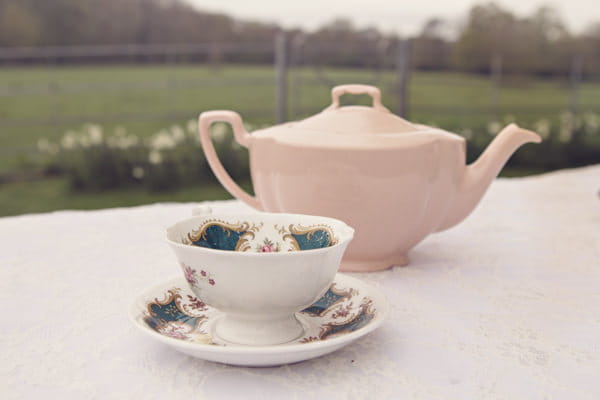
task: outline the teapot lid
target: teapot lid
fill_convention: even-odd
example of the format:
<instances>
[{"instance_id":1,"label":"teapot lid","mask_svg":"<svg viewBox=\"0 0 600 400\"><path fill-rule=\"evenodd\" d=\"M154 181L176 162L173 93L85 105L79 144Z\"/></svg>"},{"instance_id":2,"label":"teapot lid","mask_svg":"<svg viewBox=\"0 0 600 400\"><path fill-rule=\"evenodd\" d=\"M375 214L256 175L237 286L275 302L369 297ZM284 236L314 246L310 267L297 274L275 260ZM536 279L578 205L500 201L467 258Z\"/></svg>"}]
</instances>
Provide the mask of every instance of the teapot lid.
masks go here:
<instances>
[{"instance_id":1,"label":"teapot lid","mask_svg":"<svg viewBox=\"0 0 600 400\"><path fill-rule=\"evenodd\" d=\"M418 129L415 125L392 113L381 103L381 94L378 88L367 85L351 84L353 85L343 85L334 87L331 92L332 98L332 104L321 112L296 123L292 126L298 129L312 130L350 134L394 133L410 132ZM372 98L372 107L358 106L340 106L340 97L345 93L356 94L369 94Z\"/></svg>"},{"instance_id":2,"label":"teapot lid","mask_svg":"<svg viewBox=\"0 0 600 400\"><path fill-rule=\"evenodd\" d=\"M332 99L332 104L321 112L305 119L276 126L254 133L258 136L275 138L278 142L290 144L335 147L364 147L381 146L388 147L397 144L405 145L429 142L442 136L456 140L463 140L460 136L435 128L410 122L390 112L381 102L381 94L379 89L373 86L357 84L335 86L331 91ZM371 107L361 106L340 106L340 97L345 93L356 94L367 94L372 97L373 102Z\"/></svg>"}]
</instances>

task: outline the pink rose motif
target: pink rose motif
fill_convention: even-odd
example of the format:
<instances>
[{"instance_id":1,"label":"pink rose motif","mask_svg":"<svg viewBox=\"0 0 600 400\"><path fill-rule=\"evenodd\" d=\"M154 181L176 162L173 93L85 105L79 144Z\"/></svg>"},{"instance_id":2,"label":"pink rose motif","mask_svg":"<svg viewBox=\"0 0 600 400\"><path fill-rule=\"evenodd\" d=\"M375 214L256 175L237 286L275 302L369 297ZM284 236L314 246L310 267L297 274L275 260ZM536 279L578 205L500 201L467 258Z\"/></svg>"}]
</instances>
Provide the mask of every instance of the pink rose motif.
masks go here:
<instances>
[{"instance_id":1,"label":"pink rose motif","mask_svg":"<svg viewBox=\"0 0 600 400\"><path fill-rule=\"evenodd\" d=\"M209 279L208 281L210 285L215 285L215 281L213 279Z\"/></svg>"},{"instance_id":2,"label":"pink rose motif","mask_svg":"<svg viewBox=\"0 0 600 400\"><path fill-rule=\"evenodd\" d=\"M257 251L263 253L278 252L279 250L279 244L275 243L267 238L265 238L262 243L263 244L258 244L256 248Z\"/></svg>"},{"instance_id":3,"label":"pink rose motif","mask_svg":"<svg viewBox=\"0 0 600 400\"><path fill-rule=\"evenodd\" d=\"M207 273L203 270L201 270L201 275L204 277L206 277Z\"/></svg>"},{"instance_id":4,"label":"pink rose motif","mask_svg":"<svg viewBox=\"0 0 600 400\"><path fill-rule=\"evenodd\" d=\"M162 327L159 331L167 336L178 339L186 339L187 336L184 330L184 328L176 325L171 324L167 324L167 325Z\"/></svg>"},{"instance_id":5,"label":"pink rose motif","mask_svg":"<svg viewBox=\"0 0 600 400\"><path fill-rule=\"evenodd\" d=\"M185 265L183 267L185 278L189 284L194 285L197 283L196 275L196 271L189 266Z\"/></svg>"},{"instance_id":6,"label":"pink rose motif","mask_svg":"<svg viewBox=\"0 0 600 400\"><path fill-rule=\"evenodd\" d=\"M266 244L262 246L261 245L260 252L273 252L274 250L273 245L271 244Z\"/></svg>"},{"instance_id":7,"label":"pink rose motif","mask_svg":"<svg viewBox=\"0 0 600 400\"><path fill-rule=\"evenodd\" d=\"M186 338L186 335L180 332L176 331L168 331L170 332L165 332L167 336L177 339L182 339L182 340Z\"/></svg>"}]
</instances>

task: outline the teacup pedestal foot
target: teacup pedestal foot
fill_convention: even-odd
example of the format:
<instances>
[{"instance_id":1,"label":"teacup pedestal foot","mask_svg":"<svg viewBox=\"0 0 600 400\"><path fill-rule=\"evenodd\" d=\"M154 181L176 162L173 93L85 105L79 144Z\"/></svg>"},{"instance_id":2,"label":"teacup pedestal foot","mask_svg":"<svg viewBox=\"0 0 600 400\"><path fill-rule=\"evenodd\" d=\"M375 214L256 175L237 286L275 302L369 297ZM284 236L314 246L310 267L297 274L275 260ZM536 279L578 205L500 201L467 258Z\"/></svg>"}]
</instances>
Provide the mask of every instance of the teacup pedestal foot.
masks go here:
<instances>
[{"instance_id":1,"label":"teacup pedestal foot","mask_svg":"<svg viewBox=\"0 0 600 400\"><path fill-rule=\"evenodd\" d=\"M396 266L406 266L409 262L408 256L404 254L399 256L391 257L387 259L371 261L367 260L343 260L340 267L340 271L347 272L371 272L384 270Z\"/></svg>"},{"instance_id":2,"label":"teacup pedestal foot","mask_svg":"<svg viewBox=\"0 0 600 400\"><path fill-rule=\"evenodd\" d=\"M228 314L216 323L215 330L216 335L229 342L240 344L258 346L265 346L286 343L298 338L304 333L304 328L295 315L286 316L274 319L249 318Z\"/></svg>"}]
</instances>

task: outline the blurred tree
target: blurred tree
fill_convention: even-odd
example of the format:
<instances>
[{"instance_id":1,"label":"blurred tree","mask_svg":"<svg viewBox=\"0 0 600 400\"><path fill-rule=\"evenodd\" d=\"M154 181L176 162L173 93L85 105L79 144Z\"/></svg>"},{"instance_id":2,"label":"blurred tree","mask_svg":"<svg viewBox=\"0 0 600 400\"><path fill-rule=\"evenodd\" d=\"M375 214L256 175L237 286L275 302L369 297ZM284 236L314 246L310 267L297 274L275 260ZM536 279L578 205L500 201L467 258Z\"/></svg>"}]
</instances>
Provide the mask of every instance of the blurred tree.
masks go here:
<instances>
[{"instance_id":1,"label":"blurred tree","mask_svg":"<svg viewBox=\"0 0 600 400\"><path fill-rule=\"evenodd\" d=\"M454 64L458 69L477 72L488 72L493 58L501 57L502 63L502 70L508 73L563 74L568 71L570 59L576 47L576 42L569 34L556 11L546 6L540 8L529 18L518 18L508 11L493 3L488 3L483 5L476 5L471 9L468 19L459 36L452 55Z\"/></svg>"},{"instance_id":2,"label":"blurred tree","mask_svg":"<svg viewBox=\"0 0 600 400\"><path fill-rule=\"evenodd\" d=\"M447 69L449 66L449 59L451 48L450 42L444 36L445 23L442 19L436 18L432 18L425 22L419 35L413 41L412 57L414 66L418 69L431 70L436 70Z\"/></svg>"},{"instance_id":3,"label":"blurred tree","mask_svg":"<svg viewBox=\"0 0 600 400\"><path fill-rule=\"evenodd\" d=\"M523 37L519 37L519 41L526 47L523 51L529 60L527 72L534 73L539 75L566 74L570 67L570 62L576 50L577 44L575 40L571 37L556 10L547 6L542 6L529 18L523 19L520 23L523 27L524 32Z\"/></svg>"},{"instance_id":4,"label":"blurred tree","mask_svg":"<svg viewBox=\"0 0 600 400\"><path fill-rule=\"evenodd\" d=\"M357 29L350 19L338 17L314 32L306 35L306 48L310 59L316 64L343 65L357 67L374 67L383 64L383 56L387 46L382 46L387 39L376 29L371 27Z\"/></svg>"},{"instance_id":5,"label":"blurred tree","mask_svg":"<svg viewBox=\"0 0 600 400\"><path fill-rule=\"evenodd\" d=\"M515 45L515 17L509 12L492 3L482 5L476 5L471 10L466 24L462 30L454 47L453 60L458 69L476 72L489 72L491 58L499 53L503 58L508 58L510 47Z\"/></svg>"},{"instance_id":6,"label":"blurred tree","mask_svg":"<svg viewBox=\"0 0 600 400\"><path fill-rule=\"evenodd\" d=\"M223 14L204 12L181 0L0 0L0 46L92 45L133 43L144 44L208 44L211 50L209 55L174 55L179 60L191 61L271 63L273 59L271 43L279 27L274 24L237 20ZM569 33L556 10L545 5L527 17L518 17L494 3L483 3L472 7L465 22L460 28L456 39L450 37L447 22L437 18L429 19L412 41L412 61L415 68L433 70L453 68L461 71L486 73L490 71L492 60L496 60L496 67L506 74L568 75L576 55L584 54L584 76L600 73L600 23L590 26L582 35L574 36ZM385 35L374 28L358 28L348 18L336 18L312 33L295 30L288 31L288 36L301 38L301 52L295 55L297 61L308 64L379 68L393 68L396 37ZM261 47L258 51L228 52L225 46L232 43ZM153 61L147 57L140 57L139 61ZM124 60L115 55L114 60Z\"/></svg>"},{"instance_id":7,"label":"blurred tree","mask_svg":"<svg viewBox=\"0 0 600 400\"><path fill-rule=\"evenodd\" d=\"M31 46L38 43L40 31L40 22L37 17L31 10L26 2L20 2L5 0L0 0L0 46Z\"/></svg>"},{"instance_id":8,"label":"blurred tree","mask_svg":"<svg viewBox=\"0 0 600 400\"><path fill-rule=\"evenodd\" d=\"M353 61L356 43L353 39L355 38L355 30L352 21L346 18L336 18L316 31L308 36L307 40L309 44L309 48L313 54L312 59L320 63L325 60L327 64L347 65L357 61L355 56ZM343 42L346 46L338 46Z\"/></svg>"},{"instance_id":9,"label":"blurred tree","mask_svg":"<svg viewBox=\"0 0 600 400\"><path fill-rule=\"evenodd\" d=\"M584 76L596 75L595 76L600 75L600 22L597 22L590 25L586 28L581 36L581 52L584 56Z\"/></svg>"}]
</instances>

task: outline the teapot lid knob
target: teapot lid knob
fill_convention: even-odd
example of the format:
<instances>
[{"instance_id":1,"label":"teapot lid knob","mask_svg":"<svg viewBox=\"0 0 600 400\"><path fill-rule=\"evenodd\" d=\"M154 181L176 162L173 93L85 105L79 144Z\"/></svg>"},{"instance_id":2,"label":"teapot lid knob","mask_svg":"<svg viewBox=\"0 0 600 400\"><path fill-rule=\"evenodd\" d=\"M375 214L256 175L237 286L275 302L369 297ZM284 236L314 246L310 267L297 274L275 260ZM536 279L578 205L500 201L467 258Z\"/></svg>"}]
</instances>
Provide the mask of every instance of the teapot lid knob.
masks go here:
<instances>
[{"instance_id":1,"label":"teapot lid knob","mask_svg":"<svg viewBox=\"0 0 600 400\"><path fill-rule=\"evenodd\" d=\"M348 84L344 85L335 86L331 91L332 103L326 110L331 110L340 108L340 97L346 93L353 94L366 94L372 97L372 107L380 111L391 112L381 103L381 92L377 87L361 84Z\"/></svg>"}]
</instances>

